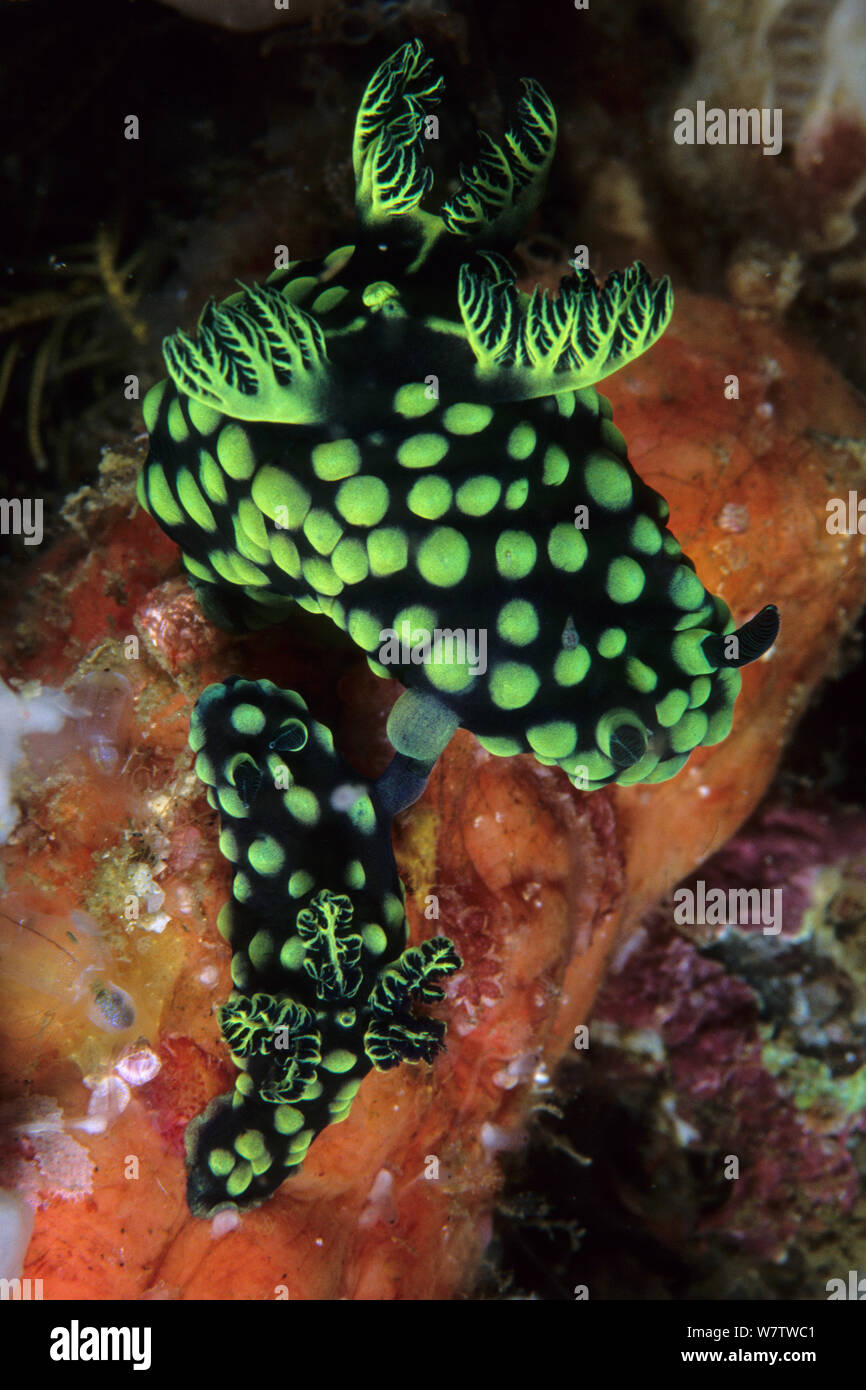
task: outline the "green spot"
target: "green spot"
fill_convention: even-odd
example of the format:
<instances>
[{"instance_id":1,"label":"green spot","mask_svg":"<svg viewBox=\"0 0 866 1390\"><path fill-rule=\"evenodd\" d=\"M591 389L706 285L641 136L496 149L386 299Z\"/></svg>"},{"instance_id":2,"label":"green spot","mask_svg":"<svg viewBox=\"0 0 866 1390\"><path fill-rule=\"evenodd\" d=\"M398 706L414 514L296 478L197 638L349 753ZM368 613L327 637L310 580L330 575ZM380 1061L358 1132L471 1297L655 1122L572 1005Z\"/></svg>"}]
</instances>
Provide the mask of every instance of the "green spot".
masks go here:
<instances>
[{"instance_id":1,"label":"green spot","mask_svg":"<svg viewBox=\"0 0 866 1390\"><path fill-rule=\"evenodd\" d=\"M458 403L445 410L443 417L443 425L451 434L464 435L475 434L485 429L493 417L493 409L486 404Z\"/></svg>"},{"instance_id":2,"label":"green spot","mask_svg":"<svg viewBox=\"0 0 866 1390\"><path fill-rule=\"evenodd\" d=\"M307 275L298 275L283 286L281 292L286 299L294 303L302 303L318 286L318 277Z\"/></svg>"},{"instance_id":3,"label":"green spot","mask_svg":"<svg viewBox=\"0 0 866 1390\"><path fill-rule=\"evenodd\" d=\"M252 558L259 558L261 563L266 563L269 558L269 538L261 513L250 497L244 497L237 502L237 517L243 532L260 554Z\"/></svg>"},{"instance_id":4,"label":"green spot","mask_svg":"<svg viewBox=\"0 0 866 1390\"><path fill-rule=\"evenodd\" d=\"M630 532L630 544L642 553L649 555L657 554L662 546L662 535L656 523L649 516L641 515L634 520Z\"/></svg>"},{"instance_id":5,"label":"green spot","mask_svg":"<svg viewBox=\"0 0 866 1390\"><path fill-rule=\"evenodd\" d=\"M606 659L616 659L624 650L628 639L625 630L619 627L613 627L605 630L599 636L597 643L597 649L600 655Z\"/></svg>"},{"instance_id":6,"label":"green spot","mask_svg":"<svg viewBox=\"0 0 866 1390\"><path fill-rule=\"evenodd\" d=\"M427 414L436 408L438 402L436 395L428 395L428 390L426 385L422 383L409 383L399 388L393 399L393 410L405 418L417 418Z\"/></svg>"},{"instance_id":7,"label":"green spot","mask_svg":"<svg viewBox=\"0 0 866 1390\"><path fill-rule=\"evenodd\" d=\"M235 988L242 991L246 989L251 979L252 974L246 954L242 952L238 952L233 955L230 968L231 977Z\"/></svg>"},{"instance_id":8,"label":"green spot","mask_svg":"<svg viewBox=\"0 0 866 1390\"><path fill-rule=\"evenodd\" d=\"M699 676L690 683L689 704L690 708L697 708L703 705L709 697L712 689L712 683L709 676Z\"/></svg>"},{"instance_id":9,"label":"green spot","mask_svg":"<svg viewBox=\"0 0 866 1390\"><path fill-rule=\"evenodd\" d=\"M477 741L486 751L495 756L513 756L525 751L517 740L505 737L487 737L477 736Z\"/></svg>"},{"instance_id":10,"label":"green spot","mask_svg":"<svg viewBox=\"0 0 866 1390\"><path fill-rule=\"evenodd\" d=\"M341 514L347 522L353 525L372 527L382 520L388 508L389 502L389 493L386 484L379 478L368 476L360 476L349 479L340 485L336 499L336 505Z\"/></svg>"},{"instance_id":11,"label":"green spot","mask_svg":"<svg viewBox=\"0 0 866 1390\"><path fill-rule=\"evenodd\" d=\"M527 731L527 738L530 745L535 752L547 758L556 759L567 757L574 751L577 739L577 730L575 724L565 721L552 721L545 724L530 727Z\"/></svg>"},{"instance_id":12,"label":"green spot","mask_svg":"<svg viewBox=\"0 0 866 1390\"><path fill-rule=\"evenodd\" d=\"M343 585L330 563L326 559L303 559L301 566L302 575L310 587L318 593L332 596L338 594L342 591Z\"/></svg>"},{"instance_id":13,"label":"green spot","mask_svg":"<svg viewBox=\"0 0 866 1390\"><path fill-rule=\"evenodd\" d=\"M152 433L156 424L160 406L168 384L167 379L163 379L147 392L142 405L142 413L147 431Z\"/></svg>"},{"instance_id":14,"label":"green spot","mask_svg":"<svg viewBox=\"0 0 866 1390\"><path fill-rule=\"evenodd\" d=\"M655 705L655 713L658 724L665 729L676 725L688 707L689 699L687 692L680 689L673 689Z\"/></svg>"},{"instance_id":15,"label":"green spot","mask_svg":"<svg viewBox=\"0 0 866 1390\"><path fill-rule=\"evenodd\" d=\"M464 692L474 682L475 674L466 663L452 663L446 664L430 662L425 662L425 670L429 681L439 692L452 694Z\"/></svg>"},{"instance_id":16,"label":"green spot","mask_svg":"<svg viewBox=\"0 0 866 1390\"><path fill-rule=\"evenodd\" d=\"M308 871L301 869L292 873L288 882L288 891L291 897L298 898L310 891L315 886L315 878Z\"/></svg>"},{"instance_id":17,"label":"green spot","mask_svg":"<svg viewBox=\"0 0 866 1390\"><path fill-rule=\"evenodd\" d=\"M343 286L335 285L328 288L324 291L312 302L311 309L314 314L324 314L336 307L344 300L349 291Z\"/></svg>"},{"instance_id":18,"label":"green spot","mask_svg":"<svg viewBox=\"0 0 866 1390\"><path fill-rule=\"evenodd\" d=\"M209 557L212 565L217 574L229 583L256 587L268 585L267 575L258 567L239 554L225 551L211 551Z\"/></svg>"},{"instance_id":19,"label":"green spot","mask_svg":"<svg viewBox=\"0 0 866 1390\"><path fill-rule=\"evenodd\" d=\"M362 467L362 457L357 445L352 439L346 438L318 444L311 451L311 459L315 475L324 481L338 481L357 474Z\"/></svg>"},{"instance_id":20,"label":"green spot","mask_svg":"<svg viewBox=\"0 0 866 1390\"><path fill-rule=\"evenodd\" d=\"M247 807L237 790L233 787L220 787L217 792L217 798L221 809L225 815L232 819L245 819L249 813Z\"/></svg>"},{"instance_id":21,"label":"green spot","mask_svg":"<svg viewBox=\"0 0 866 1390\"><path fill-rule=\"evenodd\" d=\"M150 509L162 523L168 526L177 526L183 524L185 518L172 493L161 465L157 463L149 465L146 475L146 488Z\"/></svg>"},{"instance_id":22,"label":"green spot","mask_svg":"<svg viewBox=\"0 0 866 1390\"><path fill-rule=\"evenodd\" d=\"M401 443L397 451L397 459L404 468L418 469L433 467L443 459L448 451L448 441L444 436L434 433L423 433L409 437Z\"/></svg>"},{"instance_id":23,"label":"green spot","mask_svg":"<svg viewBox=\"0 0 866 1390\"><path fill-rule=\"evenodd\" d=\"M356 1064L357 1058L354 1053L346 1049L334 1049L322 1057L321 1066L330 1073L341 1074L352 1070Z\"/></svg>"},{"instance_id":24,"label":"green spot","mask_svg":"<svg viewBox=\"0 0 866 1390\"><path fill-rule=\"evenodd\" d=\"M293 529L300 528L311 505L310 495L293 477L280 468L272 465L266 465L259 469L251 484L251 491L253 500L262 513L281 525Z\"/></svg>"},{"instance_id":25,"label":"green spot","mask_svg":"<svg viewBox=\"0 0 866 1390\"><path fill-rule=\"evenodd\" d=\"M585 677L591 666L591 658L588 649L582 644L573 649L561 651L556 658L553 669L554 679L558 685L568 687L579 684Z\"/></svg>"},{"instance_id":26,"label":"green spot","mask_svg":"<svg viewBox=\"0 0 866 1390\"><path fill-rule=\"evenodd\" d=\"M303 1156L308 1148L314 1136L314 1130L307 1129L298 1134L289 1147L289 1153L292 1157L292 1161L297 1161L299 1156ZM305 1094L304 1099L310 1098Z\"/></svg>"},{"instance_id":27,"label":"green spot","mask_svg":"<svg viewBox=\"0 0 866 1390\"><path fill-rule=\"evenodd\" d=\"M187 556L183 556L183 564L187 571L194 577L210 583L214 582L216 577L214 571Z\"/></svg>"},{"instance_id":28,"label":"green spot","mask_svg":"<svg viewBox=\"0 0 866 1390\"><path fill-rule=\"evenodd\" d=\"M285 852L280 844L274 837L266 835L253 841L250 845L248 851L248 859L250 864L260 875L269 877L277 874L283 866L285 859Z\"/></svg>"},{"instance_id":29,"label":"green spot","mask_svg":"<svg viewBox=\"0 0 866 1390\"><path fill-rule=\"evenodd\" d=\"M461 532L449 527L437 527L432 530L419 547L416 562L420 573L427 582L438 587L451 587L461 582L465 577L469 565L470 555L469 544Z\"/></svg>"},{"instance_id":30,"label":"green spot","mask_svg":"<svg viewBox=\"0 0 866 1390\"><path fill-rule=\"evenodd\" d=\"M360 890L364 888L366 881L366 875L363 865L360 860L355 859L349 862L346 868L344 877L348 887L356 890Z\"/></svg>"},{"instance_id":31,"label":"green spot","mask_svg":"<svg viewBox=\"0 0 866 1390\"><path fill-rule=\"evenodd\" d=\"M645 574L639 562L628 556L620 556L613 560L608 567L605 588L612 601L621 604L634 602L641 596L645 583Z\"/></svg>"},{"instance_id":32,"label":"green spot","mask_svg":"<svg viewBox=\"0 0 866 1390\"><path fill-rule=\"evenodd\" d=\"M170 404L167 415L167 425L171 439L176 443L184 443L189 437L189 428L181 407L179 399L175 398Z\"/></svg>"},{"instance_id":33,"label":"green spot","mask_svg":"<svg viewBox=\"0 0 866 1390\"><path fill-rule=\"evenodd\" d=\"M331 557L331 564L335 573L342 582L349 584L359 583L366 579L369 572L369 565L366 548L362 542L356 539L346 537L339 542Z\"/></svg>"},{"instance_id":34,"label":"green spot","mask_svg":"<svg viewBox=\"0 0 866 1390\"><path fill-rule=\"evenodd\" d=\"M328 556L342 537L342 528L328 510L321 508L313 508L308 512L303 524L303 532L314 548L323 556Z\"/></svg>"},{"instance_id":35,"label":"green spot","mask_svg":"<svg viewBox=\"0 0 866 1390\"><path fill-rule=\"evenodd\" d=\"M532 536L527 532L515 530L508 530L501 533L496 542L495 555L498 572L505 579L515 580L525 578L533 569L537 556L537 546Z\"/></svg>"},{"instance_id":36,"label":"green spot","mask_svg":"<svg viewBox=\"0 0 866 1390\"><path fill-rule=\"evenodd\" d=\"M414 603L409 607L400 610L392 624L399 636L404 623L409 623L410 631L410 640L415 645L429 637L436 625L436 615L430 607L425 607L424 603Z\"/></svg>"},{"instance_id":37,"label":"green spot","mask_svg":"<svg viewBox=\"0 0 866 1390\"><path fill-rule=\"evenodd\" d=\"M600 428L600 436L604 445L614 453L625 457L627 453L627 445L624 437L617 427L613 425L610 419L603 419Z\"/></svg>"},{"instance_id":38,"label":"green spot","mask_svg":"<svg viewBox=\"0 0 866 1390\"><path fill-rule=\"evenodd\" d=\"M226 1190L229 1196L236 1197L242 1194L250 1184L253 1174L252 1168L249 1162L241 1162L233 1169L226 1182Z\"/></svg>"},{"instance_id":39,"label":"green spot","mask_svg":"<svg viewBox=\"0 0 866 1390\"><path fill-rule=\"evenodd\" d=\"M216 448L218 461L227 474L235 480L245 480L251 477L256 467L255 455L246 430L238 424L229 424L223 428L218 437Z\"/></svg>"},{"instance_id":40,"label":"green spot","mask_svg":"<svg viewBox=\"0 0 866 1390\"><path fill-rule=\"evenodd\" d=\"M261 1132L256 1130L249 1130L241 1133L234 1141L234 1149L241 1157L251 1160L266 1152L266 1146L264 1138Z\"/></svg>"},{"instance_id":41,"label":"green spot","mask_svg":"<svg viewBox=\"0 0 866 1390\"><path fill-rule=\"evenodd\" d=\"M677 634L671 642L671 654L674 661L681 671L691 677L710 674L714 668L705 656L702 645L707 636L706 629L695 629Z\"/></svg>"},{"instance_id":42,"label":"green spot","mask_svg":"<svg viewBox=\"0 0 866 1390\"><path fill-rule=\"evenodd\" d=\"M212 434L223 419L222 414L217 410L197 400L188 400L187 405L187 412L193 428L201 435L207 435Z\"/></svg>"},{"instance_id":43,"label":"green spot","mask_svg":"<svg viewBox=\"0 0 866 1390\"><path fill-rule=\"evenodd\" d=\"M399 897L391 893L385 893L383 900L383 908L386 924L394 928L402 925L405 917L405 910L403 902Z\"/></svg>"},{"instance_id":44,"label":"green spot","mask_svg":"<svg viewBox=\"0 0 866 1390\"><path fill-rule=\"evenodd\" d=\"M356 644L366 651L372 651L381 645L382 623L371 614L361 609L353 609L349 615L348 626L349 635Z\"/></svg>"},{"instance_id":45,"label":"green spot","mask_svg":"<svg viewBox=\"0 0 866 1390\"><path fill-rule=\"evenodd\" d=\"M239 857L239 847L237 842L237 838L231 828L221 830L218 841L220 851L226 859L233 863L237 861Z\"/></svg>"},{"instance_id":46,"label":"green spot","mask_svg":"<svg viewBox=\"0 0 866 1390\"><path fill-rule=\"evenodd\" d=\"M271 957L274 953L274 939L269 931L262 931L256 932L248 948L250 961L256 970L266 970L271 961ZM247 1158L252 1158L252 1154L246 1154Z\"/></svg>"},{"instance_id":47,"label":"green spot","mask_svg":"<svg viewBox=\"0 0 866 1390\"><path fill-rule=\"evenodd\" d=\"M497 629L499 636L513 645L524 646L535 640L539 631L538 613L530 601L514 599L505 604L498 614Z\"/></svg>"},{"instance_id":48,"label":"green spot","mask_svg":"<svg viewBox=\"0 0 866 1390\"><path fill-rule=\"evenodd\" d=\"M586 486L592 500L608 511L622 511L631 504L633 493L632 481L628 469L614 457L601 451L591 455L584 466L584 474Z\"/></svg>"},{"instance_id":49,"label":"green spot","mask_svg":"<svg viewBox=\"0 0 866 1390\"><path fill-rule=\"evenodd\" d=\"M235 1157L228 1149L218 1148L211 1151L207 1160L210 1171L217 1177L225 1177L232 1171L236 1161Z\"/></svg>"},{"instance_id":50,"label":"green spot","mask_svg":"<svg viewBox=\"0 0 866 1390\"><path fill-rule=\"evenodd\" d=\"M543 467L542 482L547 485L560 485L568 475L570 468L568 456L560 446L553 444L546 449Z\"/></svg>"},{"instance_id":51,"label":"green spot","mask_svg":"<svg viewBox=\"0 0 866 1390\"><path fill-rule=\"evenodd\" d=\"M397 527L376 529L368 535L366 545L372 574L380 578L395 573L405 568L408 557L408 541L405 533Z\"/></svg>"},{"instance_id":52,"label":"green spot","mask_svg":"<svg viewBox=\"0 0 866 1390\"><path fill-rule=\"evenodd\" d=\"M275 1108L273 1116L273 1126L276 1132L285 1136L295 1134L304 1124L303 1112L290 1105L282 1104Z\"/></svg>"},{"instance_id":53,"label":"green spot","mask_svg":"<svg viewBox=\"0 0 866 1390\"><path fill-rule=\"evenodd\" d=\"M587 542L582 531L567 523L558 523L552 530L548 539L547 548L550 561L559 570L569 573L579 572L585 562L588 552Z\"/></svg>"},{"instance_id":54,"label":"green spot","mask_svg":"<svg viewBox=\"0 0 866 1390\"><path fill-rule=\"evenodd\" d=\"M706 733L703 739L704 746L712 745L720 742L727 738L732 728L734 708L732 703L715 712L709 719ZM739 676L739 671L733 671L729 673Z\"/></svg>"},{"instance_id":55,"label":"green spot","mask_svg":"<svg viewBox=\"0 0 866 1390\"><path fill-rule=\"evenodd\" d=\"M685 610L694 610L702 605L706 597L704 587L694 571L688 565L680 565L674 572L670 582L668 591L672 602L676 607Z\"/></svg>"},{"instance_id":56,"label":"green spot","mask_svg":"<svg viewBox=\"0 0 866 1390\"><path fill-rule=\"evenodd\" d=\"M695 710L685 714L677 724L670 731L670 746L675 753L681 753L692 750L701 743L709 727L709 723L706 713L702 710Z\"/></svg>"},{"instance_id":57,"label":"green spot","mask_svg":"<svg viewBox=\"0 0 866 1390\"><path fill-rule=\"evenodd\" d=\"M688 753L684 753L677 756L659 762L653 771L648 774L643 780L650 785L672 779L682 768L688 760Z\"/></svg>"},{"instance_id":58,"label":"green spot","mask_svg":"<svg viewBox=\"0 0 866 1390\"><path fill-rule=\"evenodd\" d=\"M145 484L144 470L140 470L136 482L136 492L138 505L151 515L151 509L147 499Z\"/></svg>"},{"instance_id":59,"label":"green spot","mask_svg":"<svg viewBox=\"0 0 866 1390\"><path fill-rule=\"evenodd\" d=\"M301 970L306 952L305 944L299 936L293 934L283 942L280 952L280 965L287 970Z\"/></svg>"},{"instance_id":60,"label":"green spot","mask_svg":"<svg viewBox=\"0 0 866 1390\"><path fill-rule=\"evenodd\" d=\"M212 761L207 754L202 751L197 754L194 766L195 773L199 780L210 786L215 786L217 782L217 775Z\"/></svg>"},{"instance_id":61,"label":"green spot","mask_svg":"<svg viewBox=\"0 0 866 1390\"><path fill-rule=\"evenodd\" d=\"M524 505L529 494L529 482L527 478L523 477L513 481L506 490L504 504L507 510L518 510Z\"/></svg>"},{"instance_id":62,"label":"green spot","mask_svg":"<svg viewBox=\"0 0 866 1390\"><path fill-rule=\"evenodd\" d=\"M225 903L218 913L217 922L217 929L222 938L227 941L231 941L232 931L232 916L230 903Z\"/></svg>"},{"instance_id":63,"label":"green spot","mask_svg":"<svg viewBox=\"0 0 866 1390\"><path fill-rule=\"evenodd\" d=\"M362 833L369 834L376 829L376 815L371 799L365 794L355 800L347 814L352 824Z\"/></svg>"},{"instance_id":64,"label":"green spot","mask_svg":"<svg viewBox=\"0 0 866 1390\"><path fill-rule=\"evenodd\" d=\"M414 514L428 520L436 520L448 510L452 501L452 487L445 479L437 476L426 476L417 480L411 488L407 498L407 504Z\"/></svg>"},{"instance_id":65,"label":"green spot","mask_svg":"<svg viewBox=\"0 0 866 1390\"><path fill-rule=\"evenodd\" d=\"M318 800L312 790L294 786L283 794L283 803L292 816L303 824L313 826L318 823L320 815L320 809Z\"/></svg>"},{"instance_id":66,"label":"green spot","mask_svg":"<svg viewBox=\"0 0 866 1390\"><path fill-rule=\"evenodd\" d=\"M501 491L501 483L495 478L488 475L480 475L465 482L457 491L456 500L459 510L468 515L475 516L485 515L497 505Z\"/></svg>"},{"instance_id":67,"label":"green spot","mask_svg":"<svg viewBox=\"0 0 866 1390\"><path fill-rule=\"evenodd\" d=\"M511 430L506 445L509 456L516 460L524 460L530 456L536 446L536 431L529 422L522 422Z\"/></svg>"},{"instance_id":68,"label":"green spot","mask_svg":"<svg viewBox=\"0 0 866 1390\"><path fill-rule=\"evenodd\" d=\"M539 687L539 677L531 666L515 662L500 662L494 667L490 677L490 695L496 705L503 709L515 709L524 707L532 700Z\"/></svg>"},{"instance_id":69,"label":"green spot","mask_svg":"<svg viewBox=\"0 0 866 1390\"><path fill-rule=\"evenodd\" d=\"M680 544L673 535L666 535L663 540L663 552L667 557L675 558L682 554L682 549Z\"/></svg>"},{"instance_id":70,"label":"green spot","mask_svg":"<svg viewBox=\"0 0 866 1390\"><path fill-rule=\"evenodd\" d=\"M279 569L292 578L297 579L301 572L301 564L297 547L292 539L280 531L269 538L269 549L274 563Z\"/></svg>"},{"instance_id":71,"label":"green spot","mask_svg":"<svg viewBox=\"0 0 866 1390\"><path fill-rule=\"evenodd\" d=\"M579 762L586 770L586 776L590 782L603 782L608 780L615 774L617 770L612 760L600 752L594 751L579 754Z\"/></svg>"},{"instance_id":72,"label":"green spot","mask_svg":"<svg viewBox=\"0 0 866 1390\"><path fill-rule=\"evenodd\" d=\"M234 898L239 902L243 903L249 900L252 895L252 885L249 879L244 872L239 871L234 875L232 889Z\"/></svg>"},{"instance_id":73,"label":"green spot","mask_svg":"<svg viewBox=\"0 0 866 1390\"><path fill-rule=\"evenodd\" d=\"M364 927L361 934L364 947L370 954L377 957L383 954L387 947L387 936L380 924L372 923Z\"/></svg>"},{"instance_id":74,"label":"green spot","mask_svg":"<svg viewBox=\"0 0 866 1390\"><path fill-rule=\"evenodd\" d=\"M648 693L654 690L658 683L658 675L654 670L637 658L629 658L626 663L625 668L626 679L631 687L641 693Z\"/></svg>"},{"instance_id":75,"label":"green spot","mask_svg":"<svg viewBox=\"0 0 866 1390\"><path fill-rule=\"evenodd\" d=\"M264 729L266 721L265 714L258 706L248 703L241 703L232 710L230 721L233 727L237 732L252 737L256 736Z\"/></svg>"}]
</instances>

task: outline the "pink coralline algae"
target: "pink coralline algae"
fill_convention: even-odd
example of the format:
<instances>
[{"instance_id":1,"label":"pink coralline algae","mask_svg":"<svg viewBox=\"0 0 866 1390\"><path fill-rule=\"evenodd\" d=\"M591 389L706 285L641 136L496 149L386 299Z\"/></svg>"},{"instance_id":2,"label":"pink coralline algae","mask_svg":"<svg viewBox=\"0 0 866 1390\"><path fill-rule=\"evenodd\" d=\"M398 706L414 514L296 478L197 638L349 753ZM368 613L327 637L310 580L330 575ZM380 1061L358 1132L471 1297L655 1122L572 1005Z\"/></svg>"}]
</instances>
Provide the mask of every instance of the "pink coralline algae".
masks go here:
<instances>
[{"instance_id":1,"label":"pink coralline algae","mask_svg":"<svg viewBox=\"0 0 866 1390\"><path fill-rule=\"evenodd\" d=\"M665 1133L690 1159L694 1188L664 1212L643 1210L648 1228L671 1249L738 1249L762 1260L805 1259L841 1222L851 1219L861 1191L857 1154L866 1132L866 1044L862 1024L866 971L866 815L827 803L808 807L771 804L646 921L599 993L591 1033L604 1047L590 1061L594 1084L634 1100L650 1076L653 1082L641 1123L648 1128L645 1157L655 1185L665 1188ZM728 923L682 922L687 891L708 903L718 889L726 896L743 888L781 894L781 931L750 912L748 919ZM823 1296L817 1273L814 1286L800 1288L797 1297Z\"/></svg>"}]
</instances>

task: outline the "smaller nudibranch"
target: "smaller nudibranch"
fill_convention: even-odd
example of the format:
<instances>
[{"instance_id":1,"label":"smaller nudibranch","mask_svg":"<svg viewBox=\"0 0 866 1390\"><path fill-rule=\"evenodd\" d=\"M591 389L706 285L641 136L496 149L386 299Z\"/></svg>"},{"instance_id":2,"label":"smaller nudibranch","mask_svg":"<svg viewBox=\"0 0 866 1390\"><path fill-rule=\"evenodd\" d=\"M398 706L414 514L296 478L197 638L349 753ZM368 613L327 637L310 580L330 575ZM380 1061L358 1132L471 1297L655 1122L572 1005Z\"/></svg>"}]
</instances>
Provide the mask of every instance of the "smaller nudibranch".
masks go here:
<instances>
[{"instance_id":1,"label":"smaller nudibranch","mask_svg":"<svg viewBox=\"0 0 866 1390\"><path fill-rule=\"evenodd\" d=\"M221 818L220 850L234 868L232 899L219 913L218 928L231 947L234 992L219 1011L220 1028L238 1071L233 1092L216 1098L187 1128L188 1202L192 1213L207 1217L228 1203L246 1209L262 1203L300 1166L312 1140L328 1125L346 1119L362 1079L373 1068L387 1070L402 1061L432 1061L444 1038L444 1023L412 1014L412 1001L435 1002L444 996L435 980L459 969L461 962L449 940L439 936L408 948L404 897L391 846L390 776L380 788L359 778L335 751L331 731L311 717L301 696L266 682L233 678L204 690L192 717L189 742L196 755L195 768Z\"/></svg>"}]
</instances>

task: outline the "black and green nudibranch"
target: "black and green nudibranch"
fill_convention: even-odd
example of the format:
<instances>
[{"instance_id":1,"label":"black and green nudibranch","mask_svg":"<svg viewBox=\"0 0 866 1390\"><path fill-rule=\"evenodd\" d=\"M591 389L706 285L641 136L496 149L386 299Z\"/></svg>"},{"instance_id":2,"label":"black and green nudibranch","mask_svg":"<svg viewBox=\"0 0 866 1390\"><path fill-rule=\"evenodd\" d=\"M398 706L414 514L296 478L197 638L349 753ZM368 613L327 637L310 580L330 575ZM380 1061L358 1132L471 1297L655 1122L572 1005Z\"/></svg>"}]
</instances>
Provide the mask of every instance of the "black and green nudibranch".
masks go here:
<instances>
[{"instance_id":1,"label":"black and green nudibranch","mask_svg":"<svg viewBox=\"0 0 866 1390\"><path fill-rule=\"evenodd\" d=\"M564 278L557 297L519 292L507 254L541 195L556 143L556 113L541 86L525 78L514 121L500 142L482 134L478 158L437 212L425 207L434 178L425 158L427 118L444 85L417 40L386 59L367 86L354 127L357 237L320 260L299 261L205 309L195 334L176 333L163 344L169 376L148 393L143 408L152 446L138 485L141 503L177 543L205 609L218 620L252 628L279 620L293 603L331 618L367 654L372 670L406 685L387 725L396 756L375 790L384 817L411 803L457 726L467 727L495 755L531 752L540 762L561 767L580 787L662 781L676 774L696 746L717 743L729 733L742 665L770 649L778 629L778 613L769 605L737 631L724 600L707 592L667 525L668 504L636 475L597 383L653 345L671 319L672 293L666 278L654 283L639 262L598 286L588 270ZM248 1104L262 1106L258 1062L245 1070ZM482 633L486 660L470 660L465 635ZM270 792L247 811L256 822L271 809ZM238 985L246 1001L268 994L254 983ZM277 893L261 910L286 913ZM321 1106L303 1135L324 1123Z\"/></svg>"},{"instance_id":2,"label":"black and green nudibranch","mask_svg":"<svg viewBox=\"0 0 866 1390\"><path fill-rule=\"evenodd\" d=\"M233 1092L216 1098L187 1129L188 1199L192 1212L207 1216L230 1202L246 1208L262 1203L301 1164L315 1135L347 1116L364 1074L406 1061L432 1060L444 1037L442 1021L414 1016L412 1001L433 1002L443 997L436 980L455 971L461 963L448 939L440 936L409 948L404 898L391 847L391 813L375 786L364 784L335 751L331 731L310 716L302 697L266 681L230 680L207 688L195 708L190 734L196 769L221 820L220 849L233 867L232 900L222 908L217 927L232 947L233 994L219 1012L220 1027L238 1070Z\"/></svg>"}]
</instances>

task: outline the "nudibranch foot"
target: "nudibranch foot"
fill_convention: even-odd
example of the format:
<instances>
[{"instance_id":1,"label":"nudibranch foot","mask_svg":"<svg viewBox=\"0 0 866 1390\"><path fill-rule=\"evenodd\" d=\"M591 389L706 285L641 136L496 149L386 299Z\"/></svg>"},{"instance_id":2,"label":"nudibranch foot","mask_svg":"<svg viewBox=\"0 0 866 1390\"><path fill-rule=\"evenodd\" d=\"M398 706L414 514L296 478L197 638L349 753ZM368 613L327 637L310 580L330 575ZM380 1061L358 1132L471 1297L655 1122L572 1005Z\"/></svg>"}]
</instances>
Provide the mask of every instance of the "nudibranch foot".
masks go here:
<instances>
[{"instance_id":1,"label":"nudibranch foot","mask_svg":"<svg viewBox=\"0 0 866 1390\"><path fill-rule=\"evenodd\" d=\"M190 732L196 771L221 819L220 849L234 868L232 899L220 912L218 927L231 946L234 992L218 1012L221 1031L238 1071L232 1094L217 1097L187 1130L188 1200L194 1214L209 1215L228 1203L247 1208L262 1202L300 1165L311 1141L328 1125L345 1118L365 1074L406 1061L431 1061L444 1041L444 1022L414 1015L413 1003L431 1004L444 998L437 981L459 969L461 962L448 938L437 937L408 948L404 898L391 847L392 810L374 783L363 782L336 752L330 730L311 717L302 698L267 681L252 682L235 677L205 690L194 711Z\"/></svg>"}]
</instances>

